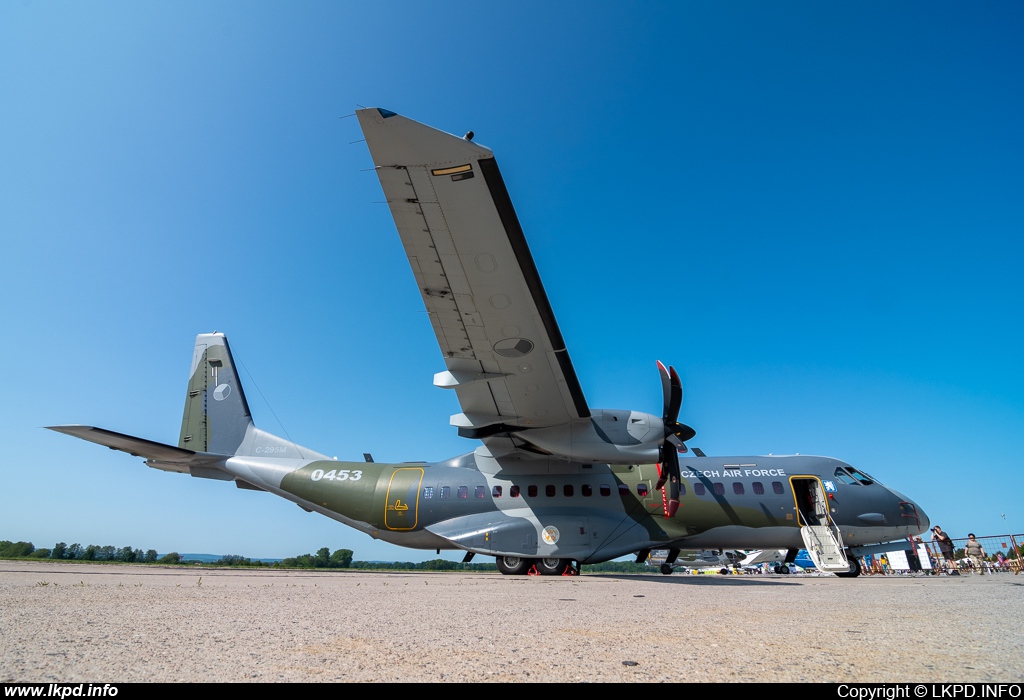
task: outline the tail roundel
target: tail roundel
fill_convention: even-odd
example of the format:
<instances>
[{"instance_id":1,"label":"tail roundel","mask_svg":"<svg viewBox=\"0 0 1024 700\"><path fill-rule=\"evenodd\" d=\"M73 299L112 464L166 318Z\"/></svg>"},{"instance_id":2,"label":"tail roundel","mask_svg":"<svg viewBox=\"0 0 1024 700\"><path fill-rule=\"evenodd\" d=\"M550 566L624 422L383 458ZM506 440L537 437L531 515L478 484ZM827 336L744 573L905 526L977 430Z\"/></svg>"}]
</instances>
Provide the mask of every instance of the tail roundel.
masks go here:
<instances>
[{"instance_id":1,"label":"tail roundel","mask_svg":"<svg viewBox=\"0 0 1024 700\"><path fill-rule=\"evenodd\" d=\"M188 450L230 455L238 453L245 440L247 432L253 425L251 414L238 377L226 336L220 333L199 334L196 339L178 446Z\"/></svg>"}]
</instances>

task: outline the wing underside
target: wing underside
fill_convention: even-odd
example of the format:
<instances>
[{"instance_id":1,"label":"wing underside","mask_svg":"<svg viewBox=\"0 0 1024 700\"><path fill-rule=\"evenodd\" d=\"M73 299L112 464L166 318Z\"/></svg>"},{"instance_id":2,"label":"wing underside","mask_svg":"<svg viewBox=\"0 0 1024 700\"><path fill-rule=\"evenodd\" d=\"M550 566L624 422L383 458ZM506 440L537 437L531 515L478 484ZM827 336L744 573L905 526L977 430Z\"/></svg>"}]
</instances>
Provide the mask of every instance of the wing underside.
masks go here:
<instances>
[{"instance_id":1,"label":"wing underside","mask_svg":"<svg viewBox=\"0 0 1024 700\"><path fill-rule=\"evenodd\" d=\"M383 110L369 109L357 111L375 166L448 369L435 376L435 385L456 390L462 413L451 418L463 436L485 439L507 433L509 429L553 426L591 415L498 167L489 149Z\"/></svg>"}]
</instances>

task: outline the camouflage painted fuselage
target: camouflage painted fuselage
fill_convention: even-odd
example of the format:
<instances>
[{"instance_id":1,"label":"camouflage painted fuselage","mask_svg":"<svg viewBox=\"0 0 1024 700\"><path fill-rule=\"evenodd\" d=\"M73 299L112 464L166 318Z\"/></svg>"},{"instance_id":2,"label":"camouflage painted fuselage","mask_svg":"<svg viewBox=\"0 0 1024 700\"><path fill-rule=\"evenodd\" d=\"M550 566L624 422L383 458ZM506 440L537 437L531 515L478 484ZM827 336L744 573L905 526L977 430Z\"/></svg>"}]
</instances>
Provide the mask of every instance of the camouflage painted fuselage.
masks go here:
<instances>
[{"instance_id":1,"label":"camouflage painted fuselage","mask_svg":"<svg viewBox=\"0 0 1024 700\"><path fill-rule=\"evenodd\" d=\"M928 522L908 514L907 499L879 484L845 484L835 480L835 471L847 465L829 458L802 456L783 457L699 458L683 461L684 487L680 507L673 518L666 518L662 491L654 488L659 476L657 465L561 465L561 469L532 474L487 474L478 469L473 452L445 462L391 464L316 460L282 476L278 488L282 496L383 540L403 546L426 549L462 549L482 554L565 558L591 564L645 549L671 546L690 548L802 548L797 505L790 479L809 477L829 482L831 513L850 545L899 539L926 529Z\"/></svg>"},{"instance_id":2,"label":"camouflage painted fuselage","mask_svg":"<svg viewBox=\"0 0 1024 700\"><path fill-rule=\"evenodd\" d=\"M912 502L838 460L813 456L691 457L681 459L680 506L670 518L663 489L657 489L658 465L585 463L538 455L494 458L486 447L443 462L393 464L339 461L255 428L225 336L205 333L197 337L178 446L167 445L90 426L56 426L55 430L146 458L148 466L202 478L234 482L238 487L271 492L387 542L419 549L452 549L496 556L598 562L653 548L801 548L801 528L811 516L804 498L812 484L819 505L826 499L829 519L837 525L851 551L921 533L929 527L926 515Z\"/></svg>"}]
</instances>

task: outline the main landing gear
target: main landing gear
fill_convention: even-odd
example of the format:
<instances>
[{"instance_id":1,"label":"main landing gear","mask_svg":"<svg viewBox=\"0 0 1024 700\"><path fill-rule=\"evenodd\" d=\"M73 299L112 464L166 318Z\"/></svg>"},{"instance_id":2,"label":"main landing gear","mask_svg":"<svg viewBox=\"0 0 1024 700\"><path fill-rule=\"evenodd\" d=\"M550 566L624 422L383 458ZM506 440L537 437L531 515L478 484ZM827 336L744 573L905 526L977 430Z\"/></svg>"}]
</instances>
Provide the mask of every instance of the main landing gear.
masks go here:
<instances>
[{"instance_id":1,"label":"main landing gear","mask_svg":"<svg viewBox=\"0 0 1024 700\"><path fill-rule=\"evenodd\" d=\"M495 561L499 572L505 575L542 575L547 576L578 575L578 568L574 568L572 559L550 558L534 559L512 556L498 556Z\"/></svg>"},{"instance_id":2,"label":"main landing gear","mask_svg":"<svg viewBox=\"0 0 1024 700\"><path fill-rule=\"evenodd\" d=\"M861 573L861 566L858 558L851 555L849 557L850 567L849 571L843 572L836 572L836 577L851 578L858 577Z\"/></svg>"}]
</instances>

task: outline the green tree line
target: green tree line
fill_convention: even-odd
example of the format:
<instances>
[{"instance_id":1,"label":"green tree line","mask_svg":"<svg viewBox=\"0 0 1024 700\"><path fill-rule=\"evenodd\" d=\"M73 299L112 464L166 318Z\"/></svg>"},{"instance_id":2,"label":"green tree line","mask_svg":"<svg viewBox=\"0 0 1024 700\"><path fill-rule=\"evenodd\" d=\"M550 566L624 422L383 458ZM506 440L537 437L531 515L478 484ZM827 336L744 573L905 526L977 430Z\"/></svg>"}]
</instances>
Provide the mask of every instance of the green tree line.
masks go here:
<instances>
[{"instance_id":1,"label":"green tree line","mask_svg":"<svg viewBox=\"0 0 1024 700\"><path fill-rule=\"evenodd\" d=\"M332 552L325 546L314 554L307 553L270 563L233 554L224 556L214 562L201 564L207 566L322 569L391 570L416 571L497 571L494 562L467 563L436 559L420 562L383 562L353 561L353 550L339 549ZM161 564L168 565L187 564L194 565L199 562L188 562L176 551L158 558L156 550L151 549L144 551L127 546L119 548L108 545L104 546L56 543L52 549L36 549L31 542L14 542L3 540L0 544L0 559L23 558ZM647 573L651 569L644 564L614 561L585 566L588 572Z\"/></svg>"},{"instance_id":2,"label":"green tree line","mask_svg":"<svg viewBox=\"0 0 1024 700\"><path fill-rule=\"evenodd\" d=\"M91 544L84 547L78 543L68 545L63 542L56 543L52 549L43 548L37 549L29 542L14 542L3 540L0 544L0 558L28 558L97 561L144 562L152 563L157 561L157 552L152 549L145 551L127 546L118 548L111 545L100 546Z\"/></svg>"}]
</instances>

